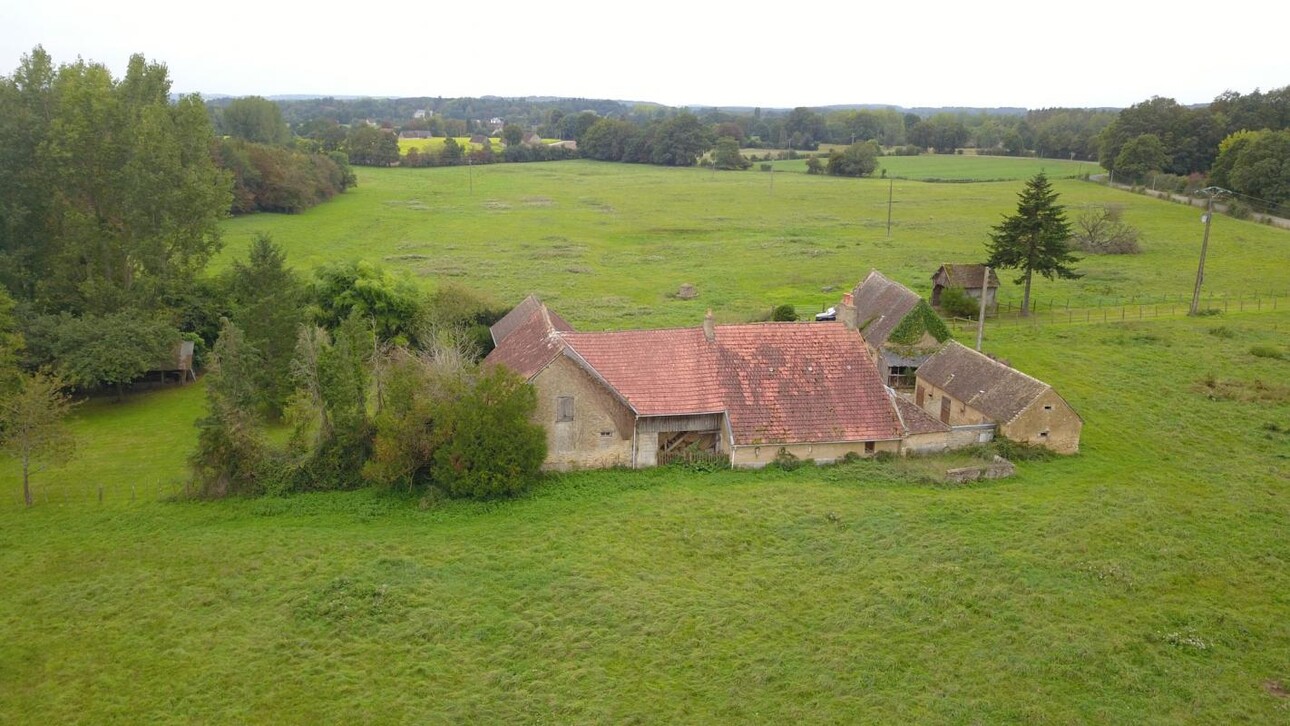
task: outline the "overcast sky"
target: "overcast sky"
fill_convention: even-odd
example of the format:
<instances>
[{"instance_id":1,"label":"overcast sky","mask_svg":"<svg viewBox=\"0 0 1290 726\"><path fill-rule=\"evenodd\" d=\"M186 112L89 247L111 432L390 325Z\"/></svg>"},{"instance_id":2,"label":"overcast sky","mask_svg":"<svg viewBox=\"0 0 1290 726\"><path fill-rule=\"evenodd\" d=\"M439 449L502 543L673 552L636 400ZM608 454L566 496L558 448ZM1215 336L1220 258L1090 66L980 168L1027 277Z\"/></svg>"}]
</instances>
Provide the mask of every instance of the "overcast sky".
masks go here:
<instances>
[{"instance_id":1,"label":"overcast sky","mask_svg":"<svg viewBox=\"0 0 1290 726\"><path fill-rule=\"evenodd\" d=\"M1062 3L1024 2L772 2L713 7L700 1L653 0L636 3L606 1L445 3L315 2L295 8L274 0L210 2L17 1L0 13L0 73L10 75L24 53L41 43L59 63L81 57L106 64L119 76L132 52L167 64L175 91L239 95L314 94L400 96L548 95L654 101L670 105L815 106L850 103L880 103L913 106L1127 106L1156 94L1185 103L1204 103L1228 88L1245 93L1290 84L1290 3L1255 1L1237 5L1088 0Z\"/></svg>"}]
</instances>

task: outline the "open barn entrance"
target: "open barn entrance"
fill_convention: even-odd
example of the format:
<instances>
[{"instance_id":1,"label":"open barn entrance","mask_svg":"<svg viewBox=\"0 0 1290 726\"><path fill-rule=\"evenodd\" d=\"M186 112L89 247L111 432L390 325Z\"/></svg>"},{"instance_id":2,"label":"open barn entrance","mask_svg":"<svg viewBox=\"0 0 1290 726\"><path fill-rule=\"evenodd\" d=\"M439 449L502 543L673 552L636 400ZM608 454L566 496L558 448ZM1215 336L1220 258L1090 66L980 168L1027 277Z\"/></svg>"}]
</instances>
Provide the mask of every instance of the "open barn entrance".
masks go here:
<instances>
[{"instance_id":1,"label":"open barn entrance","mask_svg":"<svg viewBox=\"0 0 1290 726\"><path fill-rule=\"evenodd\" d=\"M678 432L659 432L658 437L659 446L657 460L660 465L678 461L689 461L699 457L711 457L717 454L718 431L682 431Z\"/></svg>"}]
</instances>

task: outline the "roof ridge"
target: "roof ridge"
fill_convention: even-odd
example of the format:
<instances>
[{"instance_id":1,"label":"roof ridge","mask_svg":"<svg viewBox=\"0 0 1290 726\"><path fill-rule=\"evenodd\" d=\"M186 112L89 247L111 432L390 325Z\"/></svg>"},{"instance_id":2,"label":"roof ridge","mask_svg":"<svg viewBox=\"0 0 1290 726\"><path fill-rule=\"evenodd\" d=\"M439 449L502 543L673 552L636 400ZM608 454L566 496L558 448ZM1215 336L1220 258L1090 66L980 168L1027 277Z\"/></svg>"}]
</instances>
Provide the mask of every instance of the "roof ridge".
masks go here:
<instances>
[{"instance_id":1,"label":"roof ridge","mask_svg":"<svg viewBox=\"0 0 1290 726\"><path fill-rule=\"evenodd\" d=\"M960 343L956 340L951 339L950 344L957 346L970 353L1027 379L1045 387L1051 389L1051 385L999 360ZM951 345L947 344L942 350L948 349Z\"/></svg>"}]
</instances>

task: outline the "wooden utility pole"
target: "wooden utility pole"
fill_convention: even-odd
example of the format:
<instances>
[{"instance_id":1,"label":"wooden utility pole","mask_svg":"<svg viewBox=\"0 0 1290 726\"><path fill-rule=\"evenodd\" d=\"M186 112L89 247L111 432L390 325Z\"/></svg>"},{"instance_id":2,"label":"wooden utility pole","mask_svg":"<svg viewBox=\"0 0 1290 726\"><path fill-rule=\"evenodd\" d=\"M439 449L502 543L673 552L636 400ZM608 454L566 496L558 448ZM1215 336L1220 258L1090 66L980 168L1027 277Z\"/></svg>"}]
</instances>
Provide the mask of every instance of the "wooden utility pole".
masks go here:
<instances>
[{"instance_id":1,"label":"wooden utility pole","mask_svg":"<svg viewBox=\"0 0 1290 726\"><path fill-rule=\"evenodd\" d=\"M977 352L982 351L984 322L986 313L987 302L988 284L990 270L990 266L984 266L984 271L981 289L976 347Z\"/></svg>"},{"instance_id":2,"label":"wooden utility pole","mask_svg":"<svg viewBox=\"0 0 1290 726\"><path fill-rule=\"evenodd\" d=\"M1208 243L1212 221L1214 201L1215 197L1229 192L1221 188L1212 186L1199 190L1198 193L1207 195L1208 199L1206 212L1203 217L1204 225L1204 230L1197 275L1189 312L1189 316L1196 316L1199 312L1199 304L1204 275L1204 268L1206 259Z\"/></svg>"},{"instance_id":3,"label":"wooden utility pole","mask_svg":"<svg viewBox=\"0 0 1290 726\"><path fill-rule=\"evenodd\" d=\"M473 160L468 155L468 171L469 193L471 195L473 195Z\"/></svg>"},{"instance_id":4,"label":"wooden utility pole","mask_svg":"<svg viewBox=\"0 0 1290 726\"><path fill-rule=\"evenodd\" d=\"M889 193L887 215L887 236L889 239L891 234L892 214L892 203L894 187L894 178L889 181Z\"/></svg>"},{"instance_id":5,"label":"wooden utility pole","mask_svg":"<svg viewBox=\"0 0 1290 726\"><path fill-rule=\"evenodd\" d=\"M769 172L770 178L770 194L773 195L774 179L774 167L772 166Z\"/></svg>"}]
</instances>

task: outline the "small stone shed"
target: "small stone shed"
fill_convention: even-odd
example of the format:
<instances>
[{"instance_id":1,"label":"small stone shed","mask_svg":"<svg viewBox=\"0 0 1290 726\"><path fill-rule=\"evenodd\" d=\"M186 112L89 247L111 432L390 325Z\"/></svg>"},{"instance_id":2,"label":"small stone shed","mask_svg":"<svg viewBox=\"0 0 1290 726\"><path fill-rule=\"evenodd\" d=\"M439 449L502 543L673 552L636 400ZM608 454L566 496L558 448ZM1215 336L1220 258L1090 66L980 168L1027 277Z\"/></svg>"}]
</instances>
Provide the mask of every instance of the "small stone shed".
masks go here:
<instances>
[{"instance_id":1,"label":"small stone shed","mask_svg":"<svg viewBox=\"0 0 1290 726\"><path fill-rule=\"evenodd\" d=\"M926 360L917 372L915 404L951 428L993 423L998 426L998 434L1012 440L1046 447L1058 453L1069 454L1078 452L1083 420L1069 404L1049 385L956 342L950 342L937 353Z\"/></svg>"},{"instance_id":2,"label":"small stone shed","mask_svg":"<svg viewBox=\"0 0 1290 726\"><path fill-rule=\"evenodd\" d=\"M971 297L979 301L984 292L988 310L996 310L999 281L993 269L989 271L986 286L982 288L982 282L987 268L981 264L945 263L932 276L933 287L931 301L932 307L939 307L942 293L946 288L961 288Z\"/></svg>"}]
</instances>

